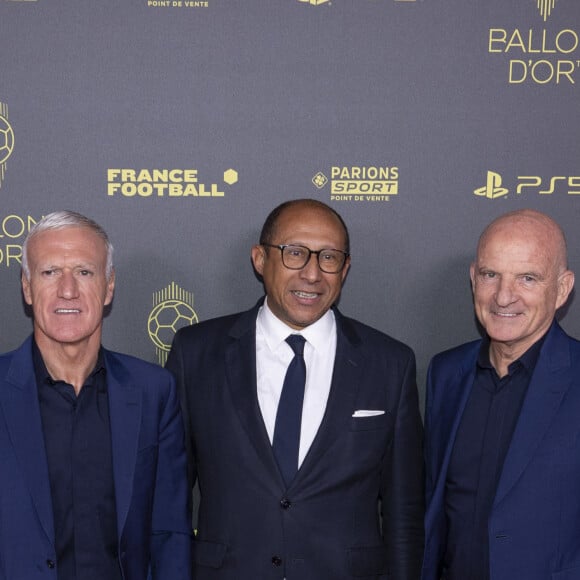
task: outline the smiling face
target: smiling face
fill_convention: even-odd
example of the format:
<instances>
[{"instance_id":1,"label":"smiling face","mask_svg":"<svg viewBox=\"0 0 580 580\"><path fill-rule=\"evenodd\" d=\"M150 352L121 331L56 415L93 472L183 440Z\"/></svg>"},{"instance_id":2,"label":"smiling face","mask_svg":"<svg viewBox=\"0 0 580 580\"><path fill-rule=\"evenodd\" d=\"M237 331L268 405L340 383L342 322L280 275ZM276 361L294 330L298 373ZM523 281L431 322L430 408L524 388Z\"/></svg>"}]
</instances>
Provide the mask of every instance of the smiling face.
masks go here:
<instances>
[{"instance_id":1,"label":"smiling face","mask_svg":"<svg viewBox=\"0 0 580 580\"><path fill-rule=\"evenodd\" d=\"M350 264L350 258L348 258L342 271L335 274L328 274L320 270L316 256L312 255L306 266L300 270L292 270L284 267L279 249L257 245L252 248L251 256L256 271L262 276L269 307L278 318L292 328L299 329L306 327L320 319L330 308L338 298ZM346 240L344 229L336 216L323 207L306 203L299 203L288 207L278 216L271 244L292 244L305 246L312 250L331 249L345 250Z\"/></svg>"},{"instance_id":2,"label":"smiling face","mask_svg":"<svg viewBox=\"0 0 580 580\"><path fill-rule=\"evenodd\" d=\"M492 341L492 346L510 349L510 358L514 359L520 356L547 332L554 318L556 310L565 303L573 286L574 275L565 268L565 246L560 231L551 220L543 220L537 212L528 212L498 221L485 232L480 242L477 257L470 270L476 315Z\"/></svg>"},{"instance_id":3,"label":"smiling face","mask_svg":"<svg viewBox=\"0 0 580 580\"><path fill-rule=\"evenodd\" d=\"M36 341L43 354L60 346L69 345L89 346L98 349L100 342L104 307L112 301L114 287L114 273L107 281L106 272L107 253L104 239L87 227L65 227L60 229L42 231L30 239L27 248L29 279L23 274L22 285L25 301L32 307L34 318L34 333Z\"/></svg>"}]
</instances>

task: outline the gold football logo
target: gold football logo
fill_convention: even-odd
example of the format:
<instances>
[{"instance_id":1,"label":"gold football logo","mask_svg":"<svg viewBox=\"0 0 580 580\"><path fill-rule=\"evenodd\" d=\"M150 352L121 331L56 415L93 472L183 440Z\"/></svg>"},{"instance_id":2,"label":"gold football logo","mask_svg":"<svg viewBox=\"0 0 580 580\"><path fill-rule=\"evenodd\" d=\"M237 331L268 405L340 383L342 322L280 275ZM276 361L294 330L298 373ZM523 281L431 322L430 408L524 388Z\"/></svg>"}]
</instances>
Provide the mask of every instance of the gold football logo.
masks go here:
<instances>
[{"instance_id":1,"label":"gold football logo","mask_svg":"<svg viewBox=\"0 0 580 580\"><path fill-rule=\"evenodd\" d=\"M14 148L14 132L8 120L8 109L6 105L0 102L0 188L4 178L6 167L6 163Z\"/></svg>"},{"instance_id":2,"label":"gold football logo","mask_svg":"<svg viewBox=\"0 0 580 580\"><path fill-rule=\"evenodd\" d=\"M153 308L148 319L148 332L151 340L155 346L159 364L164 365L167 359L174 335L179 328L197 323L198 317L193 307L193 293L183 290L173 282L163 290L154 293Z\"/></svg>"}]
</instances>

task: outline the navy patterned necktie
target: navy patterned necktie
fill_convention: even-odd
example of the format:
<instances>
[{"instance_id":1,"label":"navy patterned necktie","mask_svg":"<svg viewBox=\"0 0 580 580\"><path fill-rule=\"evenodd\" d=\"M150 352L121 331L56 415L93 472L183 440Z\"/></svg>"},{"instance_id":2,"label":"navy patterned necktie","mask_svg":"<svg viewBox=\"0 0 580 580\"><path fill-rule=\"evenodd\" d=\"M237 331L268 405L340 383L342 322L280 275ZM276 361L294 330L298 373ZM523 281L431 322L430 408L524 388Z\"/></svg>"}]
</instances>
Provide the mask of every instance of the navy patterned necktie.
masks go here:
<instances>
[{"instance_id":1,"label":"navy patterned necktie","mask_svg":"<svg viewBox=\"0 0 580 580\"><path fill-rule=\"evenodd\" d=\"M286 341L291 347L295 354L288 367L284 381L277 412L273 440L273 450L279 467L287 487L289 486L298 469L298 459L302 411L306 377L306 368L303 355L305 340L301 335L293 334L287 337Z\"/></svg>"}]
</instances>

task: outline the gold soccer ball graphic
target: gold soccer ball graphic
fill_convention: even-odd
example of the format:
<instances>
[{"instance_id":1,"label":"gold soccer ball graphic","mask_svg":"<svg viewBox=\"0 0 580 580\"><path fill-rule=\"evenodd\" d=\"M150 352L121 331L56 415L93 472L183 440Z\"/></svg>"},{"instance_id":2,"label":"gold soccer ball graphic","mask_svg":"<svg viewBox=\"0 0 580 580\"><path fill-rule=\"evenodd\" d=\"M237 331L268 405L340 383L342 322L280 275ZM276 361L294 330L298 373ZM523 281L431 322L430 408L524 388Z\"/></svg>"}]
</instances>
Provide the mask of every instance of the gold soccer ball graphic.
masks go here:
<instances>
[{"instance_id":1,"label":"gold soccer ball graphic","mask_svg":"<svg viewBox=\"0 0 580 580\"><path fill-rule=\"evenodd\" d=\"M166 300L157 305L151 312L148 321L148 329L149 335L156 347L163 351L169 352L173 337L176 331L181 327L194 324L198 322L198 316L190 305L180 300Z\"/></svg>"},{"instance_id":2,"label":"gold soccer ball graphic","mask_svg":"<svg viewBox=\"0 0 580 580\"><path fill-rule=\"evenodd\" d=\"M0 115L0 164L4 164L12 152L14 147L14 133L12 128L3 116Z\"/></svg>"}]
</instances>

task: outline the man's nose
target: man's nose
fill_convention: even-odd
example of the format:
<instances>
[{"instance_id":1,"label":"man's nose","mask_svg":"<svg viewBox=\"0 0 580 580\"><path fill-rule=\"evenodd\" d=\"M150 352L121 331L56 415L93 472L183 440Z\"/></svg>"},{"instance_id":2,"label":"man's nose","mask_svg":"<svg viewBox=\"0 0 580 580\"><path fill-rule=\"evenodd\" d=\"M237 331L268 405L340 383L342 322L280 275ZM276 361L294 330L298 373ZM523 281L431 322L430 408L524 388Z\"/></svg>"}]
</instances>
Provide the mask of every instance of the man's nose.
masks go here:
<instances>
[{"instance_id":1,"label":"man's nose","mask_svg":"<svg viewBox=\"0 0 580 580\"><path fill-rule=\"evenodd\" d=\"M498 283L497 291L495 296L496 302L499 306L507 306L512 303L517 299L515 295L514 288L514 281L505 278L501 278Z\"/></svg>"},{"instance_id":2,"label":"man's nose","mask_svg":"<svg viewBox=\"0 0 580 580\"><path fill-rule=\"evenodd\" d=\"M321 273L318 260L318 254L311 253L308 261L304 267L300 270L301 277L311 282L315 281L320 279Z\"/></svg>"},{"instance_id":3,"label":"man's nose","mask_svg":"<svg viewBox=\"0 0 580 580\"><path fill-rule=\"evenodd\" d=\"M70 299L78 297L78 282L76 278L72 272L67 272L63 272L59 281L58 289L59 297Z\"/></svg>"}]
</instances>

